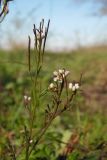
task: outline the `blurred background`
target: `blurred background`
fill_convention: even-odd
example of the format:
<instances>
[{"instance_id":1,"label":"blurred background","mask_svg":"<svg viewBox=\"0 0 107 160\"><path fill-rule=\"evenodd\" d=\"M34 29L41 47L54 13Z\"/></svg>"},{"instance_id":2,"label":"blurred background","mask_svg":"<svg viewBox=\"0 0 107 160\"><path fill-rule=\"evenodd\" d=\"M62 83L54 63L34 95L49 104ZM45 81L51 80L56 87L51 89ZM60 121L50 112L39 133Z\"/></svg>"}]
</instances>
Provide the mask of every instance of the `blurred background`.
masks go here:
<instances>
[{"instance_id":1,"label":"blurred background","mask_svg":"<svg viewBox=\"0 0 107 160\"><path fill-rule=\"evenodd\" d=\"M25 47L25 49L27 45L28 35L32 36L32 32L33 24L39 24L39 22L43 17L47 23L48 19L52 20L51 21L50 30L47 45L47 49L50 50L58 51L65 50L70 50L81 47L101 45L106 45L107 43L107 28L106 30L107 22L107 0L51 0L32 0L28 1L24 0L23 1L19 0L13 0L15 1L9 3L9 8L10 12L9 13L6 17L4 21L0 25L0 48L7 49L18 47Z\"/></svg>"}]
</instances>

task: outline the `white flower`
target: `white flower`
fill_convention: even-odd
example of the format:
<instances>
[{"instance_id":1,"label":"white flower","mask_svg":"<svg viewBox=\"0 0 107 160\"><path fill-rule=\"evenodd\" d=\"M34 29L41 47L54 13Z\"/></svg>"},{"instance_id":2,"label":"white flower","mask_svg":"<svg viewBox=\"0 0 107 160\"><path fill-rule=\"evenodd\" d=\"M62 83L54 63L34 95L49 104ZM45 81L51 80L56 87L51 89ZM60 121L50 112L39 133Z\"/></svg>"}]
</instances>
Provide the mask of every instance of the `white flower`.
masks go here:
<instances>
[{"instance_id":1,"label":"white flower","mask_svg":"<svg viewBox=\"0 0 107 160\"><path fill-rule=\"evenodd\" d=\"M72 83L69 83L69 89L72 89L73 85Z\"/></svg>"},{"instance_id":2,"label":"white flower","mask_svg":"<svg viewBox=\"0 0 107 160\"><path fill-rule=\"evenodd\" d=\"M49 87L48 88L49 91L56 91L56 85L54 83L50 83Z\"/></svg>"},{"instance_id":3,"label":"white flower","mask_svg":"<svg viewBox=\"0 0 107 160\"><path fill-rule=\"evenodd\" d=\"M78 89L79 89L79 84L77 83L75 83L75 88Z\"/></svg>"},{"instance_id":4,"label":"white flower","mask_svg":"<svg viewBox=\"0 0 107 160\"><path fill-rule=\"evenodd\" d=\"M53 78L54 82L58 82L62 83L62 77L61 76L57 76Z\"/></svg>"},{"instance_id":5,"label":"white flower","mask_svg":"<svg viewBox=\"0 0 107 160\"><path fill-rule=\"evenodd\" d=\"M31 97L28 97L28 101L31 101Z\"/></svg>"},{"instance_id":6,"label":"white flower","mask_svg":"<svg viewBox=\"0 0 107 160\"><path fill-rule=\"evenodd\" d=\"M70 72L63 69L59 69L58 71L54 71L53 73L54 77L53 79L56 83L57 81L61 83L62 83L62 82L65 76L66 77L69 73Z\"/></svg>"},{"instance_id":7,"label":"white flower","mask_svg":"<svg viewBox=\"0 0 107 160\"><path fill-rule=\"evenodd\" d=\"M72 90L73 91L77 90L76 89L75 85L73 85Z\"/></svg>"},{"instance_id":8,"label":"white flower","mask_svg":"<svg viewBox=\"0 0 107 160\"><path fill-rule=\"evenodd\" d=\"M56 82L60 79L57 77L55 77L53 78L54 82Z\"/></svg>"},{"instance_id":9,"label":"white flower","mask_svg":"<svg viewBox=\"0 0 107 160\"><path fill-rule=\"evenodd\" d=\"M28 96L26 95L24 95L24 100L27 100Z\"/></svg>"},{"instance_id":10,"label":"white flower","mask_svg":"<svg viewBox=\"0 0 107 160\"><path fill-rule=\"evenodd\" d=\"M59 73L62 74L65 72L64 69L59 69Z\"/></svg>"},{"instance_id":11,"label":"white flower","mask_svg":"<svg viewBox=\"0 0 107 160\"><path fill-rule=\"evenodd\" d=\"M24 101L27 106L31 100L31 97L26 95L24 95Z\"/></svg>"},{"instance_id":12,"label":"white flower","mask_svg":"<svg viewBox=\"0 0 107 160\"><path fill-rule=\"evenodd\" d=\"M29 142L31 145L33 142L32 138Z\"/></svg>"},{"instance_id":13,"label":"white flower","mask_svg":"<svg viewBox=\"0 0 107 160\"><path fill-rule=\"evenodd\" d=\"M54 76L58 76L58 72L56 71L54 71L53 74Z\"/></svg>"},{"instance_id":14,"label":"white flower","mask_svg":"<svg viewBox=\"0 0 107 160\"><path fill-rule=\"evenodd\" d=\"M52 82L49 86L49 89L53 89L55 87L53 83Z\"/></svg>"},{"instance_id":15,"label":"white flower","mask_svg":"<svg viewBox=\"0 0 107 160\"><path fill-rule=\"evenodd\" d=\"M70 72L68 71L66 71L62 74L63 78L67 76Z\"/></svg>"},{"instance_id":16,"label":"white flower","mask_svg":"<svg viewBox=\"0 0 107 160\"><path fill-rule=\"evenodd\" d=\"M65 76L67 76L70 72L71 71L65 71Z\"/></svg>"},{"instance_id":17,"label":"white flower","mask_svg":"<svg viewBox=\"0 0 107 160\"><path fill-rule=\"evenodd\" d=\"M69 89L73 91L75 91L79 89L79 83L76 83L72 84L74 83L69 83Z\"/></svg>"}]
</instances>

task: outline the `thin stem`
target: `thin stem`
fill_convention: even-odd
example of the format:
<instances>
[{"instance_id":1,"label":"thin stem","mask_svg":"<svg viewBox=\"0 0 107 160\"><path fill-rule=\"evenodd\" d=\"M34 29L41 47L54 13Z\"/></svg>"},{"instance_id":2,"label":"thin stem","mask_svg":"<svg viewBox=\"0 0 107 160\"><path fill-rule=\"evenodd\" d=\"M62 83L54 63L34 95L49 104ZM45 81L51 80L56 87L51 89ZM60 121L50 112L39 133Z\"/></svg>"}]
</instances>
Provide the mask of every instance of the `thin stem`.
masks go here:
<instances>
[{"instance_id":1,"label":"thin stem","mask_svg":"<svg viewBox=\"0 0 107 160\"><path fill-rule=\"evenodd\" d=\"M16 160L15 149L14 148L10 143L9 141L9 147L11 151L13 160Z\"/></svg>"},{"instance_id":2,"label":"thin stem","mask_svg":"<svg viewBox=\"0 0 107 160\"><path fill-rule=\"evenodd\" d=\"M7 7L7 3L6 1L1 12L0 13L0 18L2 16L5 11L6 5Z\"/></svg>"},{"instance_id":3,"label":"thin stem","mask_svg":"<svg viewBox=\"0 0 107 160\"><path fill-rule=\"evenodd\" d=\"M65 83L66 91L67 101L68 103L68 88L67 79L65 75Z\"/></svg>"},{"instance_id":4,"label":"thin stem","mask_svg":"<svg viewBox=\"0 0 107 160\"><path fill-rule=\"evenodd\" d=\"M35 147L39 142L47 130L48 128L51 124L54 119L55 119L58 108L59 104L57 104L56 108L51 118L50 119L49 124L48 122L46 126L45 124L45 126L42 130L41 132L40 130L40 135L39 136L33 145L30 151L29 152L29 157Z\"/></svg>"},{"instance_id":5,"label":"thin stem","mask_svg":"<svg viewBox=\"0 0 107 160\"><path fill-rule=\"evenodd\" d=\"M43 50L42 61L43 63L43 57L44 55L46 42L48 33L50 22L50 21L49 19L47 27L45 31L45 36L43 46Z\"/></svg>"},{"instance_id":6,"label":"thin stem","mask_svg":"<svg viewBox=\"0 0 107 160\"><path fill-rule=\"evenodd\" d=\"M31 57L30 59L31 51L30 53L31 49L30 50L31 46L31 39L29 35L28 38L28 61L29 73L31 69L31 61L30 63Z\"/></svg>"},{"instance_id":7,"label":"thin stem","mask_svg":"<svg viewBox=\"0 0 107 160\"><path fill-rule=\"evenodd\" d=\"M56 111L58 111L59 103L57 103L55 110L51 118L50 119L49 123L47 123L47 124L42 130L40 133L39 137L37 139L34 143L30 151L29 152L29 157L30 155L31 154L33 150L39 142L49 127L54 119L61 114L66 110L67 110L68 107L70 102L71 102L75 94L74 92L69 99L69 104L67 101L66 104L65 103L64 108L58 112Z\"/></svg>"},{"instance_id":8,"label":"thin stem","mask_svg":"<svg viewBox=\"0 0 107 160\"><path fill-rule=\"evenodd\" d=\"M28 142L29 144L29 139L28 135L27 131L28 133L26 126L24 126L25 135L26 143L25 147L26 145L26 147L25 160L28 160L28 156L29 146Z\"/></svg>"}]
</instances>

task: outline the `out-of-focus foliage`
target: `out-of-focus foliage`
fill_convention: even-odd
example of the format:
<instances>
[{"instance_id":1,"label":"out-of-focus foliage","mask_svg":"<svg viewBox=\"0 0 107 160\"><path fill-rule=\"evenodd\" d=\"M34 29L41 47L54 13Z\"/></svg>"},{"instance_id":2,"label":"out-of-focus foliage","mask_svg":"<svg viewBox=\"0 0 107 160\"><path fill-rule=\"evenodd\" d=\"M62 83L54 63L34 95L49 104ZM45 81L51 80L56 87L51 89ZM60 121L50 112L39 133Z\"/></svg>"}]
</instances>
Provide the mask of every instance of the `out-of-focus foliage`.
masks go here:
<instances>
[{"instance_id":1,"label":"out-of-focus foliage","mask_svg":"<svg viewBox=\"0 0 107 160\"><path fill-rule=\"evenodd\" d=\"M80 95L77 99L76 104L74 100L74 102L72 110L65 113L54 121L53 125L45 135L36 151L32 155L31 159L34 160L35 159L54 160L61 155L64 151L66 145L62 142L69 143L69 138L72 134L76 133L79 137L78 142L71 153L67 156L69 160L91 160L97 160L101 157L102 159L106 160L107 154L107 134L106 136L107 128L106 126L107 122L107 110L106 106L107 102L106 95L107 97L107 89L106 85L107 79L106 73L107 69L107 62L106 47L101 47L103 48L82 49L79 51L75 51L70 54L65 53L59 54L52 54L47 53L44 64L43 70L41 74L41 78L44 82L42 87L48 87L49 82L51 81L50 76L55 69L64 67L71 71L71 78L79 79L79 73L83 72L82 89L81 94L83 95L80 99ZM0 66L1 70L0 75L0 157L4 157L2 156L5 155L5 160L9 160L8 156L7 139L15 140L14 142L17 147L23 134L23 129L24 119L27 115L24 110L23 103L23 97L24 93L29 87L29 75L27 71L26 58L26 51L22 51L12 52L5 53L7 52L0 51ZM42 98L41 109L39 110L43 110L47 103L48 99L46 97ZM38 122L41 126L41 123L40 117ZM25 157L20 157L21 160Z\"/></svg>"}]
</instances>

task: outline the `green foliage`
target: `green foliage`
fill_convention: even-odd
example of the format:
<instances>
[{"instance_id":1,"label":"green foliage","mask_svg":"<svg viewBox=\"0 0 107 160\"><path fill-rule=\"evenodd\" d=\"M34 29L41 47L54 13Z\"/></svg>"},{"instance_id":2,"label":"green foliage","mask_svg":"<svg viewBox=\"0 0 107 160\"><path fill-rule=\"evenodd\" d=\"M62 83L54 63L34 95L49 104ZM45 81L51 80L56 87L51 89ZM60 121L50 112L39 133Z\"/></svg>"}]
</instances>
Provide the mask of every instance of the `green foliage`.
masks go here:
<instances>
[{"instance_id":1,"label":"green foliage","mask_svg":"<svg viewBox=\"0 0 107 160\"><path fill-rule=\"evenodd\" d=\"M107 150L107 129L106 125L107 123L106 112L106 108L104 108L104 102L103 104L99 101L91 98L92 102L90 104L86 97L82 97L82 98L78 95L73 103L72 110L68 111L54 121L52 127L50 127L48 131L40 142L40 144L37 148L32 154L30 159L33 160L37 159L44 160L55 160L62 153L65 146L64 142L68 143L69 137L73 132L75 132L80 135L79 141L72 153L68 154L68 160L97 160L101 157L106 160ZM23 138L23 124L27 123L27 119L25 123L25 118L28 119L28 114L24 111L23 102L23 96L26 88L30 88L29 75L27 71L27 66L25 60L26 56L25 51L21 52L22 51L7 53L0 51L0 61L3 63L0 63L1 72L0 73L0 136L0 158L4 160L9 160L7 142L7 138L11 138L14 142L16 147L18 147ZM43 81L42 87L46 89L51 81L50 75L55 69L64 67L72 71L71 80L73 76L77 81L79 78L79 73L84 72L83 79L83 86L82 90L89 92L92 87L96 90L96 85L103 84L106 80L106 76L103 72L107 65L107 56L106 52L99 52L94 54L81 52L69 54L57 54L47 53L46 55L43 69L40 75L40 77ZM40 108L39 112L43 111L48 101L47 95L41 98L42 102L40 102L41 110ZM40 117L34 126L41 125L42 118ZM24 160L24 154L18 159ZM100 92L96 91L95 94L101 94ZM16 63L16 61L19 62L21 63ZM3 154L5 156L3 159Z\"/></svg>"}]
</instances>

